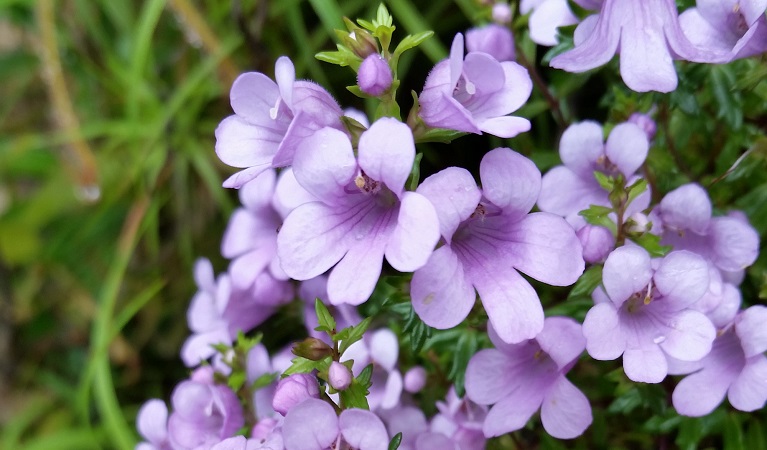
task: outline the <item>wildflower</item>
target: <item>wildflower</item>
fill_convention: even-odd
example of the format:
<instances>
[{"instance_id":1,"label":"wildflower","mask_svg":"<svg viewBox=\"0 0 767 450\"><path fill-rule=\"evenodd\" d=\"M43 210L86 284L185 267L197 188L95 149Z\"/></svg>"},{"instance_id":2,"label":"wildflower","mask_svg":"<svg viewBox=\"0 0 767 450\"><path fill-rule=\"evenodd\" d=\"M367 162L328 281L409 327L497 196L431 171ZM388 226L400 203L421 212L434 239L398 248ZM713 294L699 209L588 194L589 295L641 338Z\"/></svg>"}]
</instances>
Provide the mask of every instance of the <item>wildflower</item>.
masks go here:
<instances>
[{"instance_id":1,"label":"wildflower","mask_svg":"<svg viewBox=\"0 0 767 450\"><path fill-rule=\"evenodd\" d=\"M558 43L557 28L578 23L578 18L573 14L568 5L566 0L523 0L520 4L520 13L525 14L532 12L529 18L530 37L532 41L540 45L549 46L553 46Z\"/></svg>"},{"instance_id":2,"label":"wildflower","mask_svg":"<svg viewBox=\"0 0 767 450\"><path fill-rule=\"evenodd\" d=\"M700 47L712 49L713 52L729 54L732 60L757 55L767 51L767 18L765 18L765 9L767 9L767 0L697 0L697 7L687 9L679 17L680 25L684 33L691 42Z\"/></svg>"},{"instance_id":3,"label":"wildflower","mask_svg":"<svg viewBox=\"0 0 767 450\"><path fill-rule=\"evenodd\" d=\"M171 448L168 439L167 421L168 415L167 407L164 402L158 399L151 399L144 403L137 414L136 425L139 433L146 441L138 444L135 450L170 450Z\"/></svg>"},{"instance_id":4,"label":"wildflower","mask_svg":"<svg viewBox=\"0 0 767 450\"><path fill-rule=\"evenodd\" d=\"M378 96L384 93L391 86L393 77L390 67L384 59L379 54L371 54L363 60L358 70L358 85L363 92L369 95Z\"/></svg>"},{"instance_id":5,"label":"wildflower","mask_svg":"<svg viewBox=\"0 0 767 450\"><path fill-rule=\"evenodd\" d=\"M466 34L466 46L469 52L480 52L487 53L498 61L511 61L515 59L514 39L512 33L507 27L494 24L484 25L486 26L469 29Z\"/></svg>"}]
</instances>

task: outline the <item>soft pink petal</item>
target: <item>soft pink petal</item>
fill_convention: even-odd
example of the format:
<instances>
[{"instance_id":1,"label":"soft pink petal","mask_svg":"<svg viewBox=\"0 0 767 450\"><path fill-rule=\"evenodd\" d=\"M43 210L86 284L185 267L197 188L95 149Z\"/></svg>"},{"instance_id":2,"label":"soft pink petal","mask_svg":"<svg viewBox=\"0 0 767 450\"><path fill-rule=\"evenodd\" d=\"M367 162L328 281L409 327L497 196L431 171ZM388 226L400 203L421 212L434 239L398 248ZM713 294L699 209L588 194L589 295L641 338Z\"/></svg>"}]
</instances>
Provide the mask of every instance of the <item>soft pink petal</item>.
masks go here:
<instances>
[{"instance_id":1,"label":"soft pink petal","mask_svg":"<svg viewBox=\"0 0 767 450\"><path fill-rule=\"evenodd\" d=\"M439 220L436 212L431 202L423 195L413 192L405 192L402 196L396 225L386 245L385 254L387 260L395 270L403 272L412 272L425 265L439 239Z\"/></svg>"},{"instance_id":2,"label":"soft pink petal","mask_svg":"<svg viewBox=\"0 0 767 450\"><path fill-rule=\"evenodd\" d=\"M284 420L282 430L286 450L323 450L330 446L336 439L339 433L339 420L333 408L326 402L316 399L308 399L292 408L288 412Z\"/></svg>"},{"instance_id":3,"label":"soft pink petal","mask_svg":"<svg viewBox=\"0 0 767 450\"><path fill-rule=\"evenodd\" d=\"M410 293L414 310L427 325L440 329L452 328L462 322L468 315L474 305L476 295L473 287L467 280L463 266L448 244L434 251L426 265L415 272L412 279Z\"/></svg>"},{"instance_id":4,"label":"soft pink petal","mask_svg":"<svg viewBox=\"0 0 767 450\"><path fill-rule=\"evenodd\" d=\"M587 398L584 394L563 376L560 376L545 397L541 406L541 420L545 430L552 436L559 439L571 439L581 435L588 427L592 421L591 407Z\"/></svg>"}]
</instances>

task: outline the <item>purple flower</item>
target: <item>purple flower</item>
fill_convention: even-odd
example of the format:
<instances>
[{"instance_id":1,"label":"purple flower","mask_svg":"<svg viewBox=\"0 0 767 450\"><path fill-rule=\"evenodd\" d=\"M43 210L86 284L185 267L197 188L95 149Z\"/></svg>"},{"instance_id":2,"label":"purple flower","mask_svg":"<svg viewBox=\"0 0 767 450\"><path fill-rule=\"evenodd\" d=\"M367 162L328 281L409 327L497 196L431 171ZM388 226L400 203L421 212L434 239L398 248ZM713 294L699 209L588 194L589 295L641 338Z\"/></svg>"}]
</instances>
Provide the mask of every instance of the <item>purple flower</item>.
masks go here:
<instances>
[{"instance_id":1,"label":"purple flower","mask_svg":"<svg viewBox=\"0 0 767 450\"><path fill-rule=\"evenodd\" d=\"M470 133L480 134L484 132L501 137L508 138L530 129L530 123L527 119L507 115L521 107L528 99L532 91L532 82L526 69L516 63L508 61L499 62L487 53L471 52L464 57L464 38L459 32L453 40L449 59L439 62L432 70L419 97L421 118L428 126L450 129Z\"/></svg>"},{"instance_id":2,"label":"purple flower","mask_svg":"<svg viewBox=\"0 0 767 450\"><path fill-rule=\"evenodd\" d=\"M492 17L493 21L499 24L505 25L510 23L512 18L512 11L510 5L502 2L498 2L493 5L492 10Z\"/></svg>"},{"instance_id":3,"label":"purple flower","mask_svg":"<svg viewBox=\"0 0 767 450\"><path fill-rule=\"evenodd\" d=\"M435 404L440 412L432 418L430 427L431 431L440 433L451 438L454 442L458 443L460 450L485 450L486 439L482 429L488 410L487 406L476 404L467 397L461 398L456 394L455 389L451 387L445 402L439 401Z\"/></svg>"},{"instance_id":4,"label":"purple flower","mask_svg":"<svg viewBox=\"0 0 767 450\"><path fill-rule=\"evenodd\" d=\"M410 393L416 393L421 391L425 387L428 375L425 369L421 366L414 366L405 373L403 381L404 390Z\"/></svg>"},{"instance_id":5,"label":"purple flower","mask_svg":"<svg viewBox=\"0 0 767 450\"><path fill-rule=\"evenodd\" d=\"M226 439L213 446L210 450L283 450L282 436L278 434L269 439L247 439L243 436L237 436Z\"/></svg>"},{"instance_id":6,"label":"purple flower","mask_svg":"<svg viewBox=\"0 0 767 450\"><path fill-rule=\"evenodd\" d=\"M142 405L137 415L136 424L139 434L148 442L142 442L137 445L135 450L171 450L170 444L168 440L167 422L168 416L168 412L166 404L162 401L158 399L151 399Z\"/></svg>"},{"instance_id":7,"label":"purple flower","mask_svg":"<svg viewBox=\"0 0 767 450\"><path fill-rule=\"evenodd\" d=\"M372 96L379 96L389 89L393 79L391 70L387 62L378 54L371 54L364 59L359 67L357 76L358 84L362 92Z\"/></svg>"},{"instance_id":8,"label":"purple flower","mask_svg":"<svg viewBox=\"0 0 767 450\"><path fill-rule=\"evenodd\" d=\"M396 335L390 329L384 328L371 333L366 334L363 339L351 345L342 356L341 362L353 360L352 372L357 377L367 365L373 363L372 385L369 390L368 401L371 410L395 408L399 403L403 388L403 379L401 374L397 369L399 350L399 342Z\"/></svg>"},{"instance_id":9,"label":"purple flower","mask_svg":"<svg viewBox=\"0 0 767 450\"><path fill-rule=\"evenodd\" d=\"M480 170L483 190L478 189L471 174L463 168L451 167L427 178L416 191L427 197L436 207L445 244L434 252L425 266L414 273L411 285L411 296L414 309L424 322L431 326L442 329L456 326L466 317L474 305L477 292L493 326L505 342L518 342L535 337L543 327L543 310L536 292L517 270L545 283L562 286L574 283L584 270L581 246L572 228L560 217L547 213L528 213L538 198L541 182L540 173L533 162L508 148L498 148L486 154L481 161Z\"/></svg>"},{"instance_id":10,"label":"purple flower","mask_svg":"<svg viewBox=\"0 0 767 450\"><path fill-rule=\"evenodd\" d=\"M327 284L328 300L333 304L347 303L356 305L365 302L372 293L380 275L384 256L394 269L405 272L416 270L425 264L439 238L439 226L436 212L428 200L418 193L405 191L404 186L412 168L415 156L413 137L408 126L392 118L381 118L360 136L357 160L347 135L337 130L326 127L303 141L296 152L293 169L297 181L321 201L306 203L298 207L286 218L278 236L278 254L284 271L294 279L305 280L316 277L332 267Z\"/></svg>"},{"instance_id":11,"label":"purple flower","mask_svg":"<svg viewBox=\"0 0 767 450\"><path fill-rule=\"evenodd\" d=\"M578 23L578 18L573 14L568 5L566 0L522 0L520 4L520 13L526 14L532 11L529 20L530 37L532 41L540 45L549 46L553 46L558 43L557 28Z\"/></svg>"},{"instance_id":12,"label":"purple flower","mask_svg":"<svg viewBox=\"0 0 767 450\"><path fill-rule=\"evenodd\" d=\"M646 159L650 147L645 132L634 123L622 123L615 126L605 142L601 125L592 121L585 121L569 126L564 132L560 142L559 151L563 164L552 169L543 177L538 205L541 210L565 217L572 223L579 223L578 213L592 205L610 206L608 193L598 184L593 172L598 171L611 176L621 175L631 183L635 173ZM650 197L648 190L629 205L629 216L632 212L641 211L649 205Z\"/></svg>"},{"instance_id":13,"label":"purple flower","mask_svg":"<svg viewBox=\"0 0 767 450\"><path fill-rule=\"evenodd\" d=\"M686 184L668 193L662 200L657 211L662 223L663 234L661 243L679 249L689 250L702 256L716 266L725 275L729 272L741 272L756 261L759 250L759 235L743 216L731 216L711 217L712 205L707 193L702 187L696 184Z\"/></svg>"},{"instance_id":14,"label":"purple flower","mask_svg":"<svg viewBox=\"0 0 767 450\"><path fill-rule=\"evenodd\" d=\"M630 115L627 121L635 124L641 128L645 133L649 141L653 139L656 133L657 129L657 125L654 121L649 114L635 112Z\"/></svg>"},{"instance_id":15,"label":"purple flower","mask_svg":"<svg viewBox=\"0 0 767 450\"><path fill-rule=\"evenodd\" d=\"M580 325L572 319L563 317L548 317L540 334L533 339L516 344L506 344L489 330L490 337L497 349L483 349L470 359L466 373L466 391L468 397L479 404L493 405L484 421L483 431L486 437L497 436L523 428L534 413L540 408L542 424L549 434L560 439L574 438L582 434L592 421L591 409L586 396L564 377L583 350L585 345Z\"/></svg>"},{"instance_id":16,"label":"purple flower","mask_svg":"<svg viewBox=\"0 0 767 450\"><path fill-rule=\"evenodd\" d=\"M709 414L721 403L726 395L733 407L742 411L752 411L762 408L767 400L767 359L763 354L767 349L767 306L753 306L739 314L732 325L717 337L709 354L699 362L700 370L686 377L678 384L673 393L672 400L675 408L680 414L690 416L701 416Z\"/></svg>"},{"instance_id":17,"label":"purple flower","mask_svg":"<svg viewBox=\"0 0 767 450\"><path fill-rule=\"evenodd\" d=\"M610 230L604 227L587 224L578 230L576 234L582 245L583 249L583 257L586 262L592 264L602 262L615 247L615 238Z\"/></svg>"},{"instance_id":18,"label":"purple flower","mask_svg":"<svg viewBox=\"0 0 767 450\"><path fill-rule=\"evenodd\" d=\"M317 380L314 376L304 373L293 374L281 379L277 385L272 402L272 406L275 411L284 416L295 406L301 403L308 398L319 398L319 388Z\"/></svg>"},{"instance_id":19,"label":"purple flower","mask_svg":"<svg viewBox=\"0 0 767 450\"><path fill-rule=\"evenodd\" d=\"M249 290L234 289L228 274L221 275L218 280L214 280L212 266L208 260L202 259L195 264L195 279L200 289L192 299L187 315L188 324L193 333L185 342L181 351L181 358L188 367L194 366L216 354L211 344L231 344L239 331L248 332L275 312L276 307L292 299L292 290L288 283L274 279L268 272L262 272L256 279Z\"/></svg>"},{"instance_id":20,"label":"purple flower","mask_svg":"<svg viewBox=\"0 0 767 450\"><path fill-rule=\"evenodd\" d=\"M345 365L333 360L330 366L328 373L328 380L331 387L336 390L341 391L347 389L350 385L352 381L352 375L350 370Z\"/></svg>"},{"instance_id":21,"label":"purple flower","mask_svg":"<svg viewBox=\"0 0 767 450\"><path fill-rule=\"evenodd\" d=\"M181 382L175 389L171 398L173 412L168 421L168 435L173 448L178 450L187 449L207 448L231 436L244 425L243 415L239 401L234 393L226 386L213 384L212 371L204 371L208 376L201 374L193 375L192 379Z\"/></svg>"},{"instance_id":22,"label":"purple flower","mask_svg":"<svg viewBox=\"0 0 767 450\"><path fill-rule=\"evenodd\" d=\"M336 329L339 330L353 326L358 324L362 319L357 311L355 306L346 304L334 305L327 305L327 281L328 277L324 275L323 275L301 282L299 289L299 298L304 301L304 320L309 336L325 341L328 345L334 345L327 333L315 330L319 325L319 321L316 314L315 305L315 300L318 298L324 302L336 321Z\"/></svg>"},{"instance_id":23,"label":"purple flower","mask_svg":"<svg viewBox=\"0 0 767 450\"><path fill-rule=\"evenodd\" d=\"M246 365L246 374L248 383L253 384L261 377L268 374L283 372L282 368L275 367L266 349L262 344L258 344L251 349L247 356ZM260 423L265 420L275 417L279 414L273 409L272 404L276 388L278 382L274 381L269 385L256 390L253 394L253 404L255 408L256 416Z\"/></svg>"},{"instance_id":24,"label":"purple flower","mask_svg":"<svg viewBox=\"0 0 767 450\"><path fill-rule=\"evenodd\" d=\"M323 401L315 399L309 399L291 409L285 418L283 425L284 443L286 450L325 450L329 448L346 448L344 444L360 450L384 450L388 448L389 438L384 425L378 417L372 412L358 409L346 409L338 416L331 405Z\"/></svg>"},{"instance_id":25,"label":"purple flower","mask_svg":"<svg viewBox=\"0 0 767 450\"><path fill-rule=\"evenodd\" d=\"M626 85L634 91L643 92L649 91L670 92L677 87L677 77L672 58L701 62L726 62L727 54L712 54L695 47L687 38L680 27L676 4L673 0L604 0L599 14L587 17L577 28L574 36L575 48L552 59L550 66L572 72L583 72L606 64L616 53L620 52L620 73Z\"/></svg>"},{"instance_id":26,"label":"purple flower","mask_svg":"<svg viewBox=\"0 0 767 450\"><path fill-rule=\"evenodd\" d=\"M231 104L235 114L223 120L216 130L216 152L220 159L228 165L246 169L235 174L224 182L224 186L238 188L268 168L290 165L298 143L318 129L328 126L343 130L340 118L343 112L330 94L317 84L307 81L295 81L295 68L288 57L280 57L275 64L276 83L263 74L254 72L244 73L235 80L230 93Z\"/></svg>"},{"instance_id":27,"label":"purple flower","mask_svg":"<svg viewBox=\"0 0 767 450\"><path fill-rule=\"evenodd\" d=\"M511 61L515 59L514 39L512 33L507 27L494 24L484 25L486 26L469 29L466 34L466 46L469 52L480 52L487 53L498 61Z\"/></svg>"},{"instance_id":28,"label":"purple flower","mask_svg":"<svg viewBox=\"0 0 767 450\"><path fill-rule=\"evenodd\" d=\"M734 59L753 56L767 51L767 18L765 18L765 9L767 9L767 0L697 0L697 7L689 8L679 16L679 22L684 33L692 43L700 47L710 49L717 53L727 53Z\"/></svg>"},{"instance_id":29,"label":"purple flower","mask_svg":"<svg viewBox=\"0 0 767 450\"><path fill-rule=\"evenodd\" d=\"M635 246L624 246L613 251L605 262L603 272L603 286L610 301L597 303L587 314L583 326L588 354L599 360L613 360L623 355L623 367L628 378L637 382L657 383L663 380L668 372L665 354L683 361L695 361L704 357L710 350L716 331L710 320L704 314L689 308L703 296L709 284L707 263L699 256L686 251L671 252L662 259L652 262L646 250Z\"/></svg>"}]
</instances>

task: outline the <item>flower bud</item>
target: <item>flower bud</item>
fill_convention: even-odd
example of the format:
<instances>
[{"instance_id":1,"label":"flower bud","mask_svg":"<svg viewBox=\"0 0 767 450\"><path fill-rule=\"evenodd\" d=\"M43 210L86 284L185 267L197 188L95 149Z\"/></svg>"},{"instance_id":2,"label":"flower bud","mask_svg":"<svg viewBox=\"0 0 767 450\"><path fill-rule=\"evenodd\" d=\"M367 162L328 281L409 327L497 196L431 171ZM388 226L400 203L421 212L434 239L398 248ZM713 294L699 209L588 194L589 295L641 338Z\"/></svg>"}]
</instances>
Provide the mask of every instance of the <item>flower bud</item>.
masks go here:
<instances>
[{"instance_id":1,"label":"flower bud","mask_svg":"<svg viewBox=\"0 0 767 450\"><path fill-rule=\"evenodd\" d=\"M591 264L604 261L615 245L615 239L611 231L604 227L587 224L576 232L577 236L581 243L583 248L583 257L586 262Z\"/></svg>"},{"instance_id":2,"label":"flower bud","mask_svg":"<svg viewBox=\"0 0 767 450\"><path fill-rule=\"evenodd\" d=\"M343 364L333 360L329 368L328 377L329 384L335 389L339 391L347 389L350 385L352 381L352 375L348 367Z\"/></svg>"},{"instance_id":3,"label":"flower bud","mask_svg":"<svg viewBox=\"0 0 767 450\"><path fill-rule=\"evenodd\" d=\"M628 231L632 233L643 233L651 231L652 225L649 219L645 214L638 212L639 213L632 214L627 221L628 227Z\"/></svg>"},{"instance_id":4,"label":"flower bud","mask_svg":"<svg viewBox=\"0 0 767 450\"><path fill-rule=\"evenodd\" d=\"M645 133L648 139L648 140L652 140L656 133L657 126L655 122L649 115L640 113L632 113L628 119L628 122L632 123L640 127Z\"/></svg>"},{"instance_id":5,"label":"flower bud","mask_svg":"<svg viewBox=\"0 0 767 450\"><path fill-rule=\"evenodd\" d=\"M319 339L310 337L305 339L305 340L295 344L291 352L297 356L300 356L313 361L318 361L332 355L333 349L326 343Z\"/></svg>"},{"instance_id":6,"label":"flower bud","mask_svg":"<svg viewBox=\"0 0 767 450\"><path fill-rule=\"evenodd\" d=\"M426 383L426 378L427 376L426 371L423 367L419 366L414 366L405 373L404 380L404 388L407 392L412 393L416 393L422 390Z\"/></svg>"},{"instance_id":7,"label":"flower bud","mask_svg":"<svg viewBox=\"0 0 767 450\"><path fill-rule=\"evenodd\" d=\"M494 22L504 25L510 23L512 18L512 11L510 7L507 3L503 3L499 2L494 4L492 8L492 17Z\"/></svg>"},{"instance_id":8,"label":"flower bud","mask_svg":"<svg viewBox=\"0 0 767 450\"><path fill-rule=\"evenodd\" d=\"M512 61L515 57L514 42L512 33L509 29L503 26L495 24L486 25L486 26L470 29L466 34L466 47L469 52L485 52L499 61Z\"/></svg>"},{"instance_id":9,"label":"flower bud","mask_svg":"<svg viewBox=\"0 0 767 450\"><path fill-rule=\"evenodd\" d=\"M363 93L374 96L378 96L385 92L391 85L393 79L391 71L386 61L379 54L371 54L363 60L358 71L358 84Z\"/></svg>"},{"instance_id":10,"label":"flower bud","mask_svg":"<svg viewBox=\"0 0 767 450\"><path fill-rule=\"evenodd\" d=\"M276 388L272 403L273 409L284 417L291 408L310 398L319 398L319 387L316 378L308 374L303 373L301 374L293 374L280 380Z\"/></svg>"}]
</instances>

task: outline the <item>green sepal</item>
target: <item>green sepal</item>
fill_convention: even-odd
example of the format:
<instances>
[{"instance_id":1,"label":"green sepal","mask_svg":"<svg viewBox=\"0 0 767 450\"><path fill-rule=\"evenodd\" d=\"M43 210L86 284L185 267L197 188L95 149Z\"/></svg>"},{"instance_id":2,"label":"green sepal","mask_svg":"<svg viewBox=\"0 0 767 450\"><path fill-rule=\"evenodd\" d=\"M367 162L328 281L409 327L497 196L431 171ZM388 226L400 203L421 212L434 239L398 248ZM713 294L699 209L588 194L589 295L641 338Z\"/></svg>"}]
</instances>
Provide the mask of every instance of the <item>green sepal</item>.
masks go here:
<instances>
[{"instance_id":1,"label":"green sepal","mask_svg":"<svg viewBox=\"0 0 767 450\"><path fill-rule=\"evenodd\" d=\"M645 179L641 178L634 183L629 187L627 189L628 196L626 205L628 205L640 195L646 191L648 183Z\"/></svg>"},{"instance_id":2,"label":"green sepal","mask_svg":"<svg viewBox=\"0 0 767 450\"><path fill-rule=\"evenodd\" d=\"M291 360L292 364L283 374L283 377L293 374L302 373L310 373L315 370L320 372L327 371L332 361L332 357L328 357L322 360L316 361L311 360L298 356Z\"/></svg>"},{"instance_id":3,"label":"green sepal","mask_svg":"<svg viewBox=\"0 0 767 450\"><path fill-rule=\"evenodd\" d=\"M349 347L351 345L361 339L368 328L373 318L368 317L358 324L354 326L345 329L333 336L333 340L337 342L341 341L339 348L339 354L342 355Z\"/></svg>"},{"instance_id":4,"label":"green sepal","mask_svg":"<svg viewBox=\"0 0 767 450\"><path fill-rule=\"evenodd\" d=\"M399 432L392 438L388 446L388 450L397 450L399 447L402 440L402 434L403 433Z\"/></svg>"},{"instance_id":5,"label":"green sepal","mask_svg":"<svg viewBox=\"0 0 767 450\"><path fill-rule=\"evenodd\" d=\"M651 257L662 257L669 253L673 247L669 246L660 245L661 237L650 233L643 233L637 236L630 236L631 239L637 244L647 250Z\"/></svg>"},{"instance_id":6,"label":"green sepal","mask_svg":"<svg viewBox=\"0 0 767 450\"><path fill-rule=\"evenodd\" d=\"M593 225L602 226L609 229L614 235L617 235L617 225L607 216L614 211L611 208L597 205L591 205L588 209L580 211L579 213L586 221L588 223Z\"/></svg>"},{"instance_id":7,"label":"green sepal","mask_svg":"<svg viewBox=\"0 0 767 450\"><path fill-rule=\"evenodd\" d=\"M568 295L568 299L583 296L591 296L592 292L602 283L602 271L603 267L600 265L594 265L587 269L577 281Z\"/></svg>"},{"instance_id":8,"label":"green sepal","mask_svg":"<svg viewBox=\"0 0 767 450\"><path fill-rule=\"evenodd\" d=\"M319 326L315 328L316 331L325 332L330 335L335 332L336 326L336 322L328 309L320 299L316 297L315 302L315 310L318 320Z\"/></svg>"}]
</instances>

